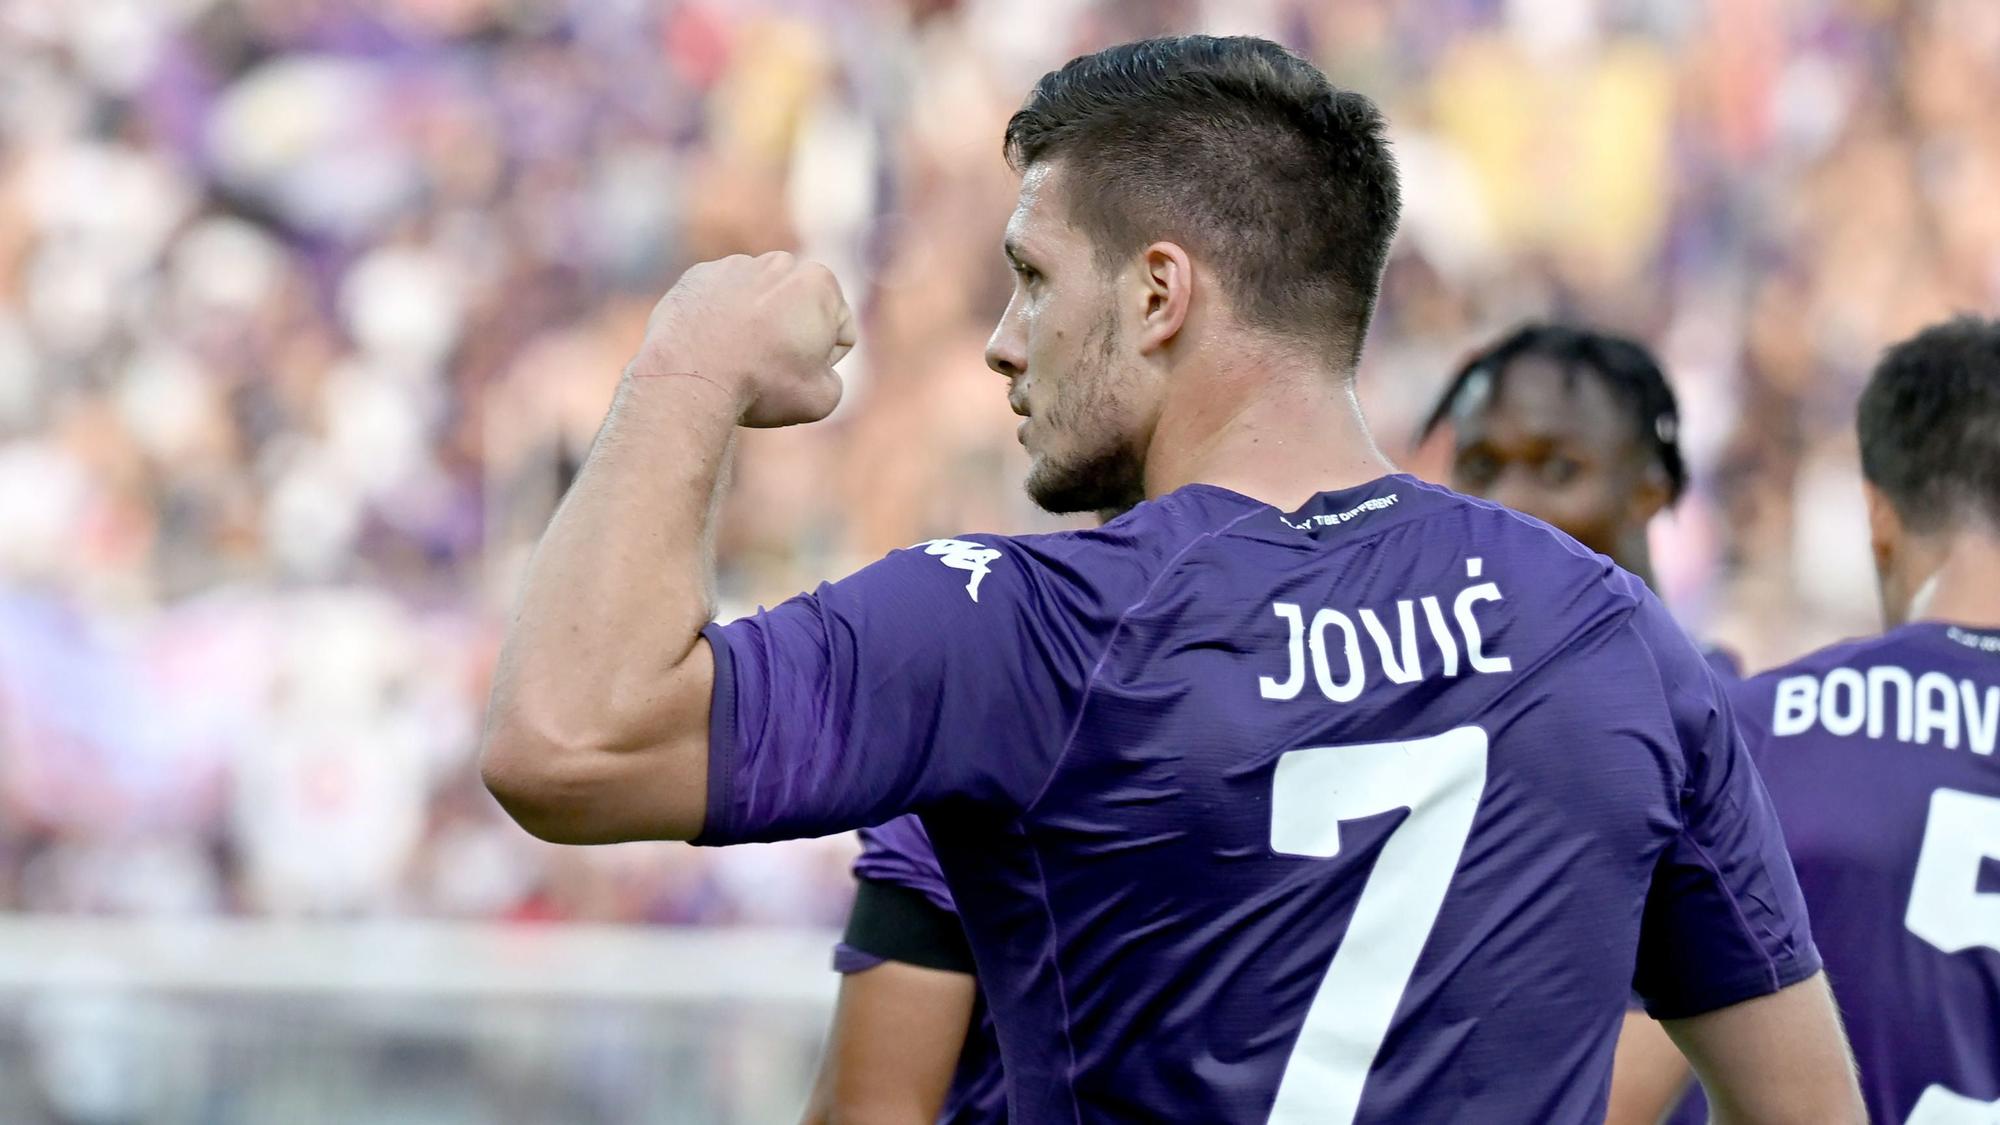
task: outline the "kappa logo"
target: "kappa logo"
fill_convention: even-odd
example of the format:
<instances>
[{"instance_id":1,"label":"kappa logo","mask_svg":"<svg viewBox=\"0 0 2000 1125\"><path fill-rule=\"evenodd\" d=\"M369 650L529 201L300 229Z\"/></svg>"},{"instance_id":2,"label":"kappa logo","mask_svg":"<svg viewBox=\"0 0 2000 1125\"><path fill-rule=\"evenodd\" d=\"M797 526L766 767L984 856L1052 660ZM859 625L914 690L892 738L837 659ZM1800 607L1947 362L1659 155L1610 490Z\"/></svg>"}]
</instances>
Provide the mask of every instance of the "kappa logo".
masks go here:
<instances>
[{"instance_id":1,"label":"kappa logo","mask_svg":"<svg viewBox=\"0 0 2000 1125\"><path fill-rule=\"evenodd\" d=\"M979 600L978 590L982 581L990 572L990 563L1000 558L1003 553L998 549L986 547L978 543L953 539L935 539L918 544L928 555L937 557L948 567L971 572L965 589L974 602Z\"/></svg>"}]
</instances>

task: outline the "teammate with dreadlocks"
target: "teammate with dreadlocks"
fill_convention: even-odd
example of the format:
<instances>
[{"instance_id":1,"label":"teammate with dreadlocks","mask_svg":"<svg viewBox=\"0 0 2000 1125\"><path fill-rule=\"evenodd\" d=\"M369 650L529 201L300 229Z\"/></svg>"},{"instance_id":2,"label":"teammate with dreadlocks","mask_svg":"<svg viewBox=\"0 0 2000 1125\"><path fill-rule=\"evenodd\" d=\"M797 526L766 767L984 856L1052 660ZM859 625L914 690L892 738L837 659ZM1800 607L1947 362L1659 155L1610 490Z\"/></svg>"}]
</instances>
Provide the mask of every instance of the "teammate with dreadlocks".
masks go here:
<instances>
[{"instance_id":1,"label":"teammate with dreadlocks","mask_svg":"<svg viewBox=\"0 0 2000 1125\"><path fill-rule=\"evenodd\" d=\"M1449 483L1457 490L1494 501L1548 522L1654 585L1647 529L1654 517L1677 502L1687 486L1677 400L1659 363L1644 346L1626 338L1578 327L1531 322L1470 356L1449 384L1418 435L1421 442L1449 421L1455 443ZM1634 1008L1621 1034L1627 1045L1644 1040L1643 1050L1621 1052L1621 1081L1613 1090L1612 1121L1625 1120L1621 1099L1649 1107L1671 1102L1688 1082L1688 1070L1656 1022ZM1735 659L1723 650L1703 646L1710 666L1729 679L1739 674ZM1683 1110L1705 1121L1705 1104L1695 1089Z\"/></svg>"},{"instance_id":2,"label":"teammate with dreadlocks","mask_svg":"<svg viewBox=\"0 0 2000 1125\"><path fill-rule=\"evenodd\" d=\"M1422 442L1449 421L1455 444L1449 482L1458 491L1488 499L1548 522L1650 584L1655 584L1646 531L1653 518L1679 501L1689 481L1681 447L1678 402L1659 364L1645 347L1627 338L1577 327L1530 322L1476 353L1460 367L1418 434ZM1712 666L1731 678L1738 674L1734 658L1719 649L1704 649Z\"/></svg>"}]
</instances>

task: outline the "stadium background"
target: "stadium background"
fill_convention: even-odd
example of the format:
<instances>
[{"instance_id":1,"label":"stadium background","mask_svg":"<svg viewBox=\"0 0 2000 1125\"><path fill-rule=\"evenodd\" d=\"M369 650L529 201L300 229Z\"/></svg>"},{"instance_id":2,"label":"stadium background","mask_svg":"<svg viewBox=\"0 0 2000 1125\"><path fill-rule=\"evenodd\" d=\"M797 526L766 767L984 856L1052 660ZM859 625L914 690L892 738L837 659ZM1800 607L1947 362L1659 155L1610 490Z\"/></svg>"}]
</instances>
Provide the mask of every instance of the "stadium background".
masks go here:
<instances>
[{"instance_id":1,"label":"stadium background","mask_svg":"<svg viewBox=\"0 0 2000 1125\"><path fill-rule=\"evenodd\" d=\"M867 318L845 405L828 425L745 436L719 551L729 616L933 535L1057 527L1028 504L1000 383L979 357L1008 282L996 246L1013 187L996 150L1005 118L1040 72L1085 49L1163 31L1258 32L1288 43L1383 104L1393 122L1409 202L1360 386L1385 447L1425 473L1441 467L1407 437L1457 359L1524 316L1576 317L1655 342L1681 394L1695 489L1654 537L1663 592L1692 629L1763 667L1874 623L1850 422L1859 381L1882 344L1946 313L2000 304L2000 4L1979 0L1228 0L1149 3L1061 0L0 0L0 1121L773 1121L793 1112L824 1022L826 936L848 899L846 840L706 853L668 844L578 851L537 844L505 821L479 787L470 759L500 627L525 555L591 435L653 299L687 263L785 246L830 262Z\"/></svg>"}]
</instances>

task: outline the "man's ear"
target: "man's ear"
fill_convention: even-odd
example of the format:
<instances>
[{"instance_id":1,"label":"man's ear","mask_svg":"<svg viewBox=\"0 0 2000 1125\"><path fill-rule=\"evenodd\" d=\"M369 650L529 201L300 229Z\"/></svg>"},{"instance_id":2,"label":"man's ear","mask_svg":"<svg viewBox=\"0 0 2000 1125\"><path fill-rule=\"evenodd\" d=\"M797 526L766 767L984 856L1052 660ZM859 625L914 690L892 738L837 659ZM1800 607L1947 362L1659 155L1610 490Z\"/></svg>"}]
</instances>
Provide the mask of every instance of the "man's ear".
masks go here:
<instances>
[{"instance_id":1,"label":"man's ear","mask_svg":"<svg viewBox=\"0 0 2000 1125\"><path fill-rule=\"evenodd\" d=\"M1870 532L1870 545L1878 572L1886 576L1894 572L1894 565L1906 539L1907 531L1902 517L1881 491L1871 484L1864 481L1863 488Z\"/></svg>"},{"instance_id":2,"label":"man's ear","mask_svg":"<svg viewBox=\"0 0 2000 1125\"><path fill-rule=\"evenodd\" d=\"M1651 462L1643 469L1640 478L1629 499L1629 514L1635 526L1644 527L1655 517L1669 506L1672 499L1672 486L1665 469L1656 462Z\"/></svg>"},{"instance_id":3,"label":"man's ear","mask_svg":"<svg viewBox=\"0 0 2000 1125\"><path fill-rule=\"evenodd\" d=\"M1166 346L1181 332L1191 309L1195 280L1191 259L1186 250L1178 244L1162 241L1146 246L1140 257L1137 290L1140 317L1136 345L1140 353L1147 354Z\"/></svg>"}]
</instances>

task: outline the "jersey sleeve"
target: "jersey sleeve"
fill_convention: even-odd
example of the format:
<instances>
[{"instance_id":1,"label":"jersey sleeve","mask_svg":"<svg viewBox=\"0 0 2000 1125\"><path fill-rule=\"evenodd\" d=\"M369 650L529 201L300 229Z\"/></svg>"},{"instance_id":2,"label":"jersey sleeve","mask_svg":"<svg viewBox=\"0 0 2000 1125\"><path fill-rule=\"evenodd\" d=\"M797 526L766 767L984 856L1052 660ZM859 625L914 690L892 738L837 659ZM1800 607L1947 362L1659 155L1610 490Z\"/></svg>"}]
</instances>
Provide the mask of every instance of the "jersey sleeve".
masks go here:
<instances>
[{"instance_id":1,"label":"jersey sleeve","mask_svg":"<svg viewBox=\"0 0 2000 1125\"><path fill-rule=\"evenodd\" d=\"M846 930L835 951L834 968L844 974L862 971L888 960L950 971L973 973L969 947L936 855L920 819L907 815L858 834L862 848L852 867L859 886Z\"/></svg>"},{"instance_id":2,"label":"jersey sleeve","mask_svg":"<svg viewBox=\"0 0 2000 1125\"><path fill-rule=\"evenodd\" d=\"M1749 755L1721 682L1656 602L1647 597L1633 617L1654 655L1686 767L1680 795L1681 828L1658 864L1645 908L1634 985L1651 1015L1664 1019L1697 1015L1777 991L1819 972L1822 963L1811 939L1806 910L1773 807Z\"/></svg>"},{"instance_id":3,"label":"jersey sleeve","mask_svg":"<svg viewBox=\"0 0 2000 1125\"><path fill-rule=\"evenodd\" d=\"M857 879L899 886L920 894L942 910L955 913L956 908L929 837L920 820L914 816L903 816L874 828L864 828L859 833L861 849L853 864L853 873Z\"/></svg>"},{"instance_id":4,"label":"jersey sleeve","mask_svg":"<svg viewBox=\"0 0 2000 1125\"><path fill-rule=\"evenodd\" d=\"M707 821L697 844L714 845L815 836L880 823L905 812L950 802L1004 816L1017 814L1040 792L1062 747L1099 646L1100 605L1076 568L1051 566L1048 557L1003 537L938 541L899 551L847 578L744 619L703 630L714 654Z\"/></svg>"},{"instance_id":5,"label":"jersey sleeve","mask_svg":"<svg viewBox=\"0 0 2000 1125\"><path fill-rule=\"evenodd\" d=\"M1706 664L1724 684L1734 684L1744 679L1744 671L1742 661L1739 655L1730 649L1716 645L1704 645L1700 650Z\"/></svg>"},{"instance_id":6,"label":"jersey sleeve","mask_svg":"<svg viewBox=\"0 0 2000 1125\"><path fill-rule=\"evenodd\" d=\"M1753 760L1763 762L1770 750L1774 706L1776 698L1776 685L1782 677L1773 672L1725 685L1727 696L1737 724Z\"/></svg>"}]
</instances>

